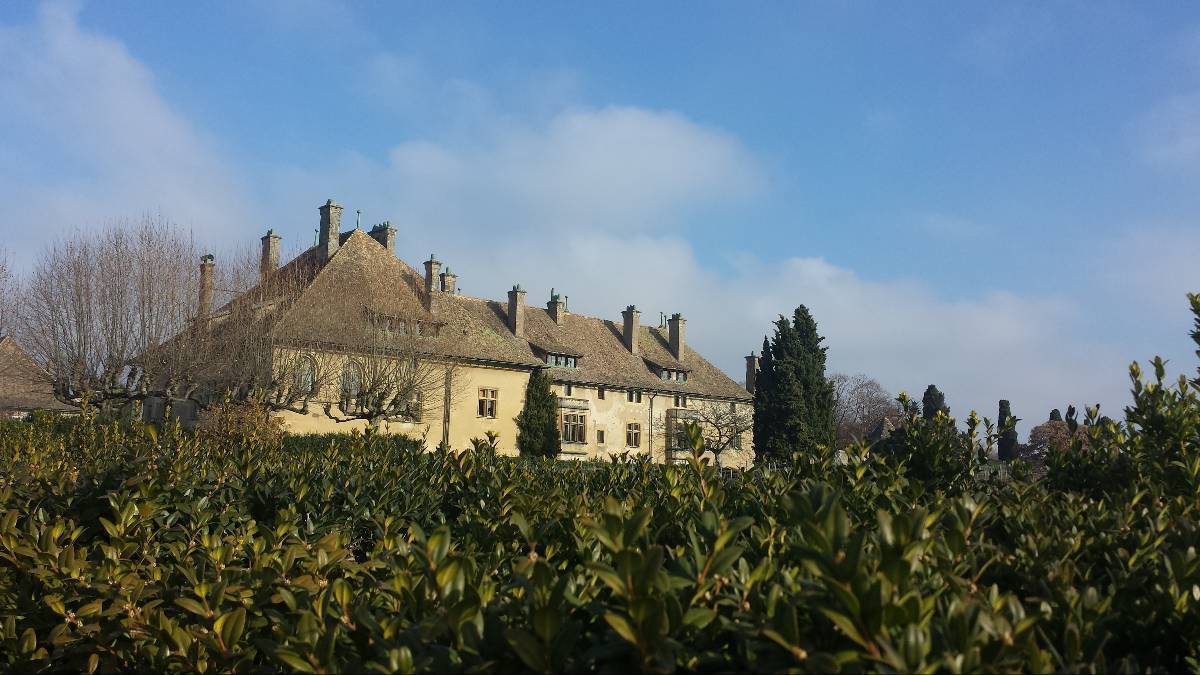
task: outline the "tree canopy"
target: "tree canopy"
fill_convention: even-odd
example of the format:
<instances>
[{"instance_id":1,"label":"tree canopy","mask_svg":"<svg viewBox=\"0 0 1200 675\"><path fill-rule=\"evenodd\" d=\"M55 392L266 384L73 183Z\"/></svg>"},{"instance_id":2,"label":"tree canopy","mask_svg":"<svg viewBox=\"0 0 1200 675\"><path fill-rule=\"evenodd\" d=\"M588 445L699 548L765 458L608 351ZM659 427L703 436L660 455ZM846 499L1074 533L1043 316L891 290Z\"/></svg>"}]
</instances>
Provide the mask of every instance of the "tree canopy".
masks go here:
<instances>
[{"instance_id":1,"label":"tree canopy","mask_svg":"<svg viewBox=\"0 0 1200 675\"><path fill-rule=\"evenodd\" d=\"M933 384L929 384L922 397L922 416L928 420L932 420L935 416L939 410L949 417L950 411L945 402L945 395Z\"/></svg>"},{"instance_id":2,"label":"tree canopy","mask_svg":"<svg viewBox=\"0 0 1200 675\"><path fill-rule=\"evenodd\" d=\"M795 310L792 321L781 315L776 322L774 337L764 340L761 368L756 380L754 429L756 453L760 456L788 457L795 451L810 451L821 445L829 446L833 439L834 398L832 383L825 377L826 351L815 321L806 307L802 305Z\"/></svg>"},{"instance_id":3,"label":"tree canopy","mask_svg":"<svg viewBox=\"0 0 1200 675\"><path fill-rule=\"evenodd\" d=\"M560 435L557 426L557 399L551 388L551 381L544 368L538 368L531 374L527 389L524 408L515 420L517 425L517 445L520 452L528 456L556 457L561 449Z\"/></svg>"}]
</instances>

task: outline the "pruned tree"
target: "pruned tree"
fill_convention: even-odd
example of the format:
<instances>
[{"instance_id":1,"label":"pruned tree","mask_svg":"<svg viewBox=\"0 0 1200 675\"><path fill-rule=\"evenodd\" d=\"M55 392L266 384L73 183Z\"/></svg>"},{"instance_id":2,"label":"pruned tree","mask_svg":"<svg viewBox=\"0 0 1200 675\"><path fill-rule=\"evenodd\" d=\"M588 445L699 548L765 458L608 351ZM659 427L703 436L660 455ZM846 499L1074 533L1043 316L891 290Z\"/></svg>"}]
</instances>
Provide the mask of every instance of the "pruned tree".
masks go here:
<instances>
[{"instance_id":1,"label":"pruned tree","mask_svg":"<svg viewBox=\"0 0 1200 675\"><path fill-rule=\"evenodd\" d=\"M179 382L177 371L195 362L193 353L182 351L148 360L141 359L189 326L197 290L196 248L190 234L157 216L145 216L136 221L118 223L98 232L78 232L50 244L37 259L23 286L16 327L21 342L43 371L58 401L78 407L87 404L102 409L122 406L150 395L157 384Z\"/></svg>"},{"instance_id":2,"label":"pruned tree","mask_svg":"<svg viewBox=\"0 0 1200 675\"><path fill-rule=\"evenodd\" d=\"M453 376L454 364L443 359L436 359L424 349L415 330L394 333L369 330L360 343L342 345L343 359L337 381L336 410L334 401L326 401L323 406L326 416L337 422L360 420L377 427L386 422L416 423L428 418L435 401L440 401L445 394L445 381Z\"/></svg>"},{"instance_id":3,"label":"pruned tree","mask_svg":"<svg viewBox=\"0 0 1200 675\"><path fill-rule=\"evenodd\" d=\"M879 382L863 374L850 375L835 373L830 378L834 395L834 419L835 441L838 447L843 447L866 437L886 418L897 422L902 412L894 396L885 390Z\"/></svg>"},{"instance_id":4,"label":"pruned tree","mask_svg":"<svg viewBox=\"0 0 1200 675\"><path fill-rule=\"evenodd\" d=\"M653 427L655 431L655 444L674 451L687 450L691 445L687 439L687 425L694 424L698 430L706 452L711 452L717 465L721 465L726 456L742 452L744 440L754 432L754 413L752 407L727 401L690 398L686 409L680 411L685 414L672 421L665 413L657 413Z\"/></svg>"},{"instance_id":5,"label":"pruned tree","mask_svg":"<svg viewBox=\"0 0 1200 675\"><path fill-rule=\"evenodd\" d=\"M308 413L313 402L320 402L338 378L339 357L325 345L279 338L277 331L281 318L287 314L317 269L314 263L290 265L263 276L259 270L257 257L248 250L234 251L219 263L212 262L212 288L206 297L193 302L192 321L169 340L138 359L139 364L154 365L158 375L150 380L157 392L171 400L188 400L202 410L222 401L251 402L269 409Z\"/></svg>"}]
</instances>

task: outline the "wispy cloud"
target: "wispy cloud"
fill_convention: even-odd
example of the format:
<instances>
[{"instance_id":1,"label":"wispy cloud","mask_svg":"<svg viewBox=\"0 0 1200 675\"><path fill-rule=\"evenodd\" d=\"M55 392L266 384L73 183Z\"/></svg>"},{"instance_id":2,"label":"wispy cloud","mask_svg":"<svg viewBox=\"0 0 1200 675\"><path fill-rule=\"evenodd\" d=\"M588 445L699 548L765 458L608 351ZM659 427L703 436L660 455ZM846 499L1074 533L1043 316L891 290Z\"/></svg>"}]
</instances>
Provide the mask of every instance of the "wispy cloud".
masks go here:
<instances>
[{"instance_id":1,"label":"wispy cloud","mask_svg":"<svg viewBox=\"0 0 1200 675\"><path fill-rule=\"evenodd\" d=\"M157 92L152 72L132 56L120 42L80 27L75 4L46 3L34 25L0 27L0 90L6 91L5 105L0 108L0 146L10 150L0 155L0 199L7 205L5 217L13 226L17 256L26 256L45 230L91 225L135 211L162 208L180 222L229 233L251 206L217 148L216 141L193 127L186 117L166 102Z\"/></svg>"},{"instance_id":2,"label":"wispy cloud","mask_svg":"<svg viewBox=\"0 0 1200 675\"><path fill-rule=\"evenodd\" d=\"M673 111L630 105L570 105L577 84L568 71L533 110L478 83L437 72L416 57L379 53L366 59L360 95L390 98L396 119L411 123L433 99L439 114L459 119L458 133L405 133L409 139L377 157L348 152L301 166L271 165L245 180L218 140L196 128L156 90L153 74L118 41L82 28L70 6L48 5L34 25L0 28L0 82L11 104L0 110L0 197L7 203L0 224L26 238L26 251L63 227L156 207L180 220L205 224L201 237L254 239L246 223L278 226L301 243L311 237L317 203L334 196L350 209L363 208L368 223L388 218L400 229L399 254L414 263L433 251L455 268L467 293L497 298L515 281L531 289L531 303L553 286L570 295L572 310L616 318L624 305L636 303L651 323L658 312L683 311L689 318L689 339L736 378L746 353L759 347L772 319L802 303L812 308L830 345L831 368L874 375L891 388L917 392L932 381L946 391L956 414L974 408L991 415L998 398L1012 399L1018 415L1030 420L1067 403L1103 402L1111 410L1125 400L1125 354L1096 330L1078 299L998 292L951 302L917 279L874 279L799 251L781 251L764 261L731 247L720 270L703 262L689 241L690 225L714 209L726 210L769 191L769 170L735 135ZM937 236L977 236L986 228L969 219L934 210L916 217L917 226ZM254 184L253 203L241 185ZM30 233L30 222L46 226Z\"/></svg>"}]
</instances>

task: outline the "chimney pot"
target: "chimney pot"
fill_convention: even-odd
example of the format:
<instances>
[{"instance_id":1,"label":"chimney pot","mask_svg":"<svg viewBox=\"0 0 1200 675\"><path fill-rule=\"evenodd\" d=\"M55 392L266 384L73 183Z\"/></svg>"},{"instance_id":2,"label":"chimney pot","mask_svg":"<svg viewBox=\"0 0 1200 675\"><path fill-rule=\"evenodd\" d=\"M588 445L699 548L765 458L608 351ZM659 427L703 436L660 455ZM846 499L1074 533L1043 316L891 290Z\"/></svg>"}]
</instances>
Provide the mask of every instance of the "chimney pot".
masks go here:
<instances>
[{"instance_id":1,"label":"chimney pot","mask_svg":"<svg viewBox=\"0 0 1200 675\"><path fill-rule=\"evenodd\" d=\"M395 253L395 247L397 230L391 226L390 221L383 221L385 222L373 226L368 234L391 253Z\"/></svg>"},{"instance_id":2,"label":"chimney pot","mask_svg":"<svg viewBox=\"0 0 1200 675\"><path fill-rule=\"evenodd\" d=\"M507 321L509 329L517 337L524 337L525 333L525 292L518 283L508 293L508 304Z\"/></svg>"},{"instance_id":3,"label":"chimney pot","mask_svg":"<svg viewBox=\"0 0 1200 675\"><path fill-rule=\"evenodd\" d=\"M444 272L441 273L440 280L441 292L452 295L457 293L456 283L457 275L453 273L449 267L447 266Z\"/></svg>"},{"instance_id":4,"label":"chimney pot","mask_svg":"<svg viewBox=\"0 0 1200 675\"><path fill-rule=\"evenodd\" d=\"M637 355L639 351L638 342L640 330L639 322L640 314L635 305L628 305L624 312L622 312L623 322L623 340L625 345L630 352Z\"/></svg>"},{"instance_id":5,"label":"chimney pot","mask_svg":"<svg viewBox=\"0 0 1200 675\"><path fill-rule=\"evenodd\" d=\"M557 325L562 326L566 313L565 304L560 295L554 292L554 289L551 289L551 297L547 304L547 308L548 312Z\"/></svg>"}]
</instances>

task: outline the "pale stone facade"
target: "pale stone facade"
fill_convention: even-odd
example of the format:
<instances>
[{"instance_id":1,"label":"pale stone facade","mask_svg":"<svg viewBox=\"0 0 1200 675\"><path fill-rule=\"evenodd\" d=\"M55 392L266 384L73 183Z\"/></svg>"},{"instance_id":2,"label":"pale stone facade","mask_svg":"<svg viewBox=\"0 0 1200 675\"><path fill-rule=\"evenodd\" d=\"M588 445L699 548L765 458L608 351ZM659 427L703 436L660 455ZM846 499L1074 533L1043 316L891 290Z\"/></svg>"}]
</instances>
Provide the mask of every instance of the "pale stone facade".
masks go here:
<instances>
[{"instance_id":1,"label":"pale stone facade","mask_svg":"<svg viewBox=\"0 0 1200 675\"><path fill-rule=\"evenodd\" d=\"M280 269L278 262L278 239L272 232L263 237L262 272L264 281L290 266L308 266L305 288L280 318L277 333L283 339L323 345L348 365L357 357L349 328L383 317L409 327L428 363L436 364L447 383L422 400L420 420L382 422L381 430L422 439L429 448L444 442L459 450L490 431L498 434L500 451L516 454L516 418L521 412L530 375L536 368L547 368L559 397L563 458L604 458L624 453L645 454L660 462L675 458L668 428L703 406L719 405L751 415L752 394L692 350L685 342L685 319L677 313L658 327L640 326L640 313L631 304L617 321L572 314L561 296L553 295L544 307L525 306L525 291L515 285L504 302L459 295L454 274L432 255L424 264L424 275L395 257L395 230L385 223L369 231L338 232L341 208L331 201L321 207L319 244ZM320 404L311 406L307 414L279 412L287 430L296 433L343 432L367 427L366 421L336 422ZM750 430L721 455L721 465L745 466L753 459ZM338 400L336 385L329 384L313 398L332 403ZM198 314L217 325L222 321L222 312L201 307ZM211 258L203 262L211 279Z\"/></svg>"}]
</instances>

